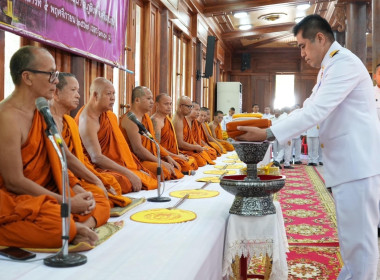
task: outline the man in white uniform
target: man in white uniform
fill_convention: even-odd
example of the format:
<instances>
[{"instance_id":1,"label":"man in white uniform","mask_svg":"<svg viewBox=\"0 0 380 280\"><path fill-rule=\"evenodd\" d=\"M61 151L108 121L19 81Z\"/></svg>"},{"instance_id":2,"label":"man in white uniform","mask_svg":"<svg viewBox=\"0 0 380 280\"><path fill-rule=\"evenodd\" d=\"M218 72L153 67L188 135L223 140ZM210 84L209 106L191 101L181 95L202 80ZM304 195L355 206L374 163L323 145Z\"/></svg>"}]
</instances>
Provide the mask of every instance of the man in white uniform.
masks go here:
<instances>
[{"instance_id":1,"label":"man in white uniform","mask_svg":"<svg viewBox=\"0 0 380 280\"><path fill-rule=\"evenodd\" d=\"M269 106L268 106L264 108L264 113L262 117L264 119L270 119L274 117L271 113L271 110Z\"/></svg>"},{"instance_id":2,"label":"man in white uniform","mask_svg":"<svg viewBox=\"0 0 380 280\"><path fill-rule=\"evenodd\" d=\"M303 108L295 111L284 120L279 122L267 129L263 129L252 127L240 127L247 133L239 137L239 140L252 141L260 141L276 139L281 143L285 143L294 136L318 124L320 128L319 133L325 165L324 174L326 186L331 187L335 202L340 249L344 265L339 274L338 280L376 280L378 257L378 240L376 233L379 217L380 185L380 127L375 104L373 100L373 85L366 69L361 60L352 53L335 42L332 30L327 21L318 15L311 15L306 17L294 27L293 32L296 37L302 56L310 66L320 68L317 81L311 95L303 104Z\"/></svg>"},{"instance_id":3,"label":"man in white uniform","mask_svg":"<svg viewBox=\"0 0 380 280\"><path fill-rule=\"evenodd\" d=\"M301 159L301 153L302 139L302 135L304 134L302 134L298 136L293 138L292 141L292 146L291 150L293 155L293 149L294 151L294 164L302 164ZM299 104L295 104L293 108L293 111L299 109L300 107L300 105Z\"/></svg>"},{"instance_id":4,"label":"man in white uniform","mask_svg":"<svg viewBox=\"0 0 380 280\"><path fill-rule=\"evenodd\" d=\"M308 165L311 166L317 166L319 158L318 151L320 145L319 144L319 126L313 126L312 128L308 129L306 133L307 137L308 153Z\"/></svg>"},{"instance_id":5,"label":"man in white uniform","mask_svg":"<svg viewBox=\"0 0 380 280\"><path fill-rule=\"evenodd\" d=\"M375 100L376 102L377 112L379 120L380 120L380 65L379 63L376 67L375 72L373 75L373 77L375 81L376 84L374 86Z\"/></svg>"},{"instance_id":6,"label":"man in white uniform","mask_svg":"<svg viewBox=\"0 0 380 280\"><path fill-rule=\"evenodd\" d=\"M226 124L232 121L233 118L232 117L235 113L235 108L233 107L231 107L229 111L229 114L223 117L223 119L221 123L222 129L222 130L226 131Z\"/></svg>"}]
</instances>

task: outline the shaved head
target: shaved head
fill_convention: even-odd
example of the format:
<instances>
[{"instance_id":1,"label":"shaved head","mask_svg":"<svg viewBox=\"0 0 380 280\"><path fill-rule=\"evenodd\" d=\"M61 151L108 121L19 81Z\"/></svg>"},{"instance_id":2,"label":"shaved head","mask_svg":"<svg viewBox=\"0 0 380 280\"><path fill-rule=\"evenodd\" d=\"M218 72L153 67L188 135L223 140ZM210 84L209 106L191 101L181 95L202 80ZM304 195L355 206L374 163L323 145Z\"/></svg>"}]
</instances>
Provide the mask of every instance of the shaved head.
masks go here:
<instances>
[{"instance_id":1,"label":"shaved head","mask_svg":"<svg viewBox=\"0 0 380 280\"><path fill-rule=\"evenodd\" d=\"M155 102L157 103L161 102L160 101L163 97L167 97L172 98L166 93L160 93L162 94L157 95L155 99Z\"/></svg>"},{"instance_id":2,"label":"shaved head","mask_svg":"<svg viewBox=\"0 0 380 280\"><path fill-rule=\"evenodd\" d=\"M176 106L177 110L179 109L182 104L186 104L191 105L192 103L191 99L187 96L181 96L177 99L177 103Z\"/></svg>"},{"instance_id":3,"label":"shaved head","mask_svg":"<svg viewBox=\"0 0 380 280\"><path fill-rule=\"evenodd\" d=\"M113 86L113 85L110 81L103 77L99 77L95 79L94 79L92 83L91 82L90 91L91 98L94 94L94 92L96 92L100 94L103 90L106 85L110 85Z\"/></svg>"},{"instance_id":4,"label":"shaved head","mask_svg":"<svg viewBox=\"0 0 380 280\"><path fill-rule=\"evenodd\" d=\"M137 100L135 99L140 98L146 95L147 91L151 91L146 87L142 86L139 86L135 87L132 91L132 104Z\"/></svg>"}]
</instances>

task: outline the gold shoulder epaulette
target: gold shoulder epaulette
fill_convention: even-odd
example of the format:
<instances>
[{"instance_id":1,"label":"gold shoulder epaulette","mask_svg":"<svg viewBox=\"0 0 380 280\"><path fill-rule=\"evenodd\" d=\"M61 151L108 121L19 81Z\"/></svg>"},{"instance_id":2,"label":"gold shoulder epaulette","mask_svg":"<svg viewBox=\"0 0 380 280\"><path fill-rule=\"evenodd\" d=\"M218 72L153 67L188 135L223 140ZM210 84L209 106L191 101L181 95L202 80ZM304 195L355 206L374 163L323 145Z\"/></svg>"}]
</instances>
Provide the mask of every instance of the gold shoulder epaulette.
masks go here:
<instances>
[{"instance_id":1,"label":"gold shoulder epaulette","mask_svg":"<svg viewBox=\"0 0 380 280\"><path fill-rule=\"evenodd\" d=\"M332 51L329 55L331 57L332 57L338 53L339 51L340 50L336 50Z\"/></svg>"}]
</instances>

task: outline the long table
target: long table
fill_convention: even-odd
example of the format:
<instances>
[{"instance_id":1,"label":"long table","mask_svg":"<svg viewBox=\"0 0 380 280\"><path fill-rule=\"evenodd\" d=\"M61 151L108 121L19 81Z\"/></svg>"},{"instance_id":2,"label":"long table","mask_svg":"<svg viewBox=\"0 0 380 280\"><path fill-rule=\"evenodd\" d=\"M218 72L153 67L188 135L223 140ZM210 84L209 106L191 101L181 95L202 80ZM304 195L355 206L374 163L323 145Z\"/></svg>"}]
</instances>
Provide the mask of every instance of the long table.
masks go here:
<instances>
[{"instance_id":1,"label":"long table","mask_svg":"<svg viewBox=\"0 0 380 280\"><path fill-rule=\"evenodd\" d=\"M0 279L55 279L93 279L174 280L184 280L189 279L205 280L222 279L223 250L226 226L229 215L229 209L232 204L234 196L224 191L218 183L212 183L206 189L221 192L217 197L202 199L188 199L179 207L197 213L197 218L189 222L178 224L152 224L140 223L130 220L130 215L143 210L168 207L173 205L180 199L172 197L172 201L165 203L157 203L147 202L135 208L118 218L111 218L110 221L124 221L124 227L108 240L92 250L82 253L88 257L87 263L81 266L70 268L53 268L45 266L42 261L30 263L18 263L0 260ZM204 175L202 171L214 169L210 164L199 169L194 176L186 176L178 181L166 181L164 196L169 196L170 191L197 188L202 187L203 182L196 182L196 179L211 175ZM157 197L157 190L128 194L132 197ZM215 160L218 165L223 165L229 153ZM42 258L50 255L38 253L36 258Z\"/></svg>"}]
</instances>

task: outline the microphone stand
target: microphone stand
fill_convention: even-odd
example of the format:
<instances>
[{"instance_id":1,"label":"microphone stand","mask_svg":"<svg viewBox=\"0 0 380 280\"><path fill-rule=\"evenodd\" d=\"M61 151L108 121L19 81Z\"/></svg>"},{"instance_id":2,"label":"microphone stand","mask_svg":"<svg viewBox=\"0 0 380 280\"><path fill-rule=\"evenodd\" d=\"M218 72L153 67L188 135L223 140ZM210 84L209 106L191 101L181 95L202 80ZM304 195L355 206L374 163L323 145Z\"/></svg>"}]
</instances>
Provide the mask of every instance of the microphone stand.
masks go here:
<instances>
[{"instance_id":1,"label":"microphone stand","mask_svg":"<svg viewBox=\"0 0 380 280\"><path fill-rule=\"evenodd\" d=\"M158 196L156 197L151 197L147 199L150 202L166 202L171 201L171 198L167 197L163 197L162 198L160 188L161 190L161 176L162 170L161 165L160 148L158 143L152 138L148 136L142 131L140 132L139 130L139 133L147 138L155 144L157 149L158 162L157 169L157 175L158 187L157 185Z\"/></svg>"},{"instance_id":2,"label":"microphone stand","mask_svg":"<svg viewBox=\"0 0 380 280\"><path fill-rule=\"evenodd\" d=\"M75 253L69 253L68 248L70 227L70 223L69 221L71 205L70 204L70 188L68 188L68 181L67 162L63 144L61 139L56 139L60 146L60 150L58 147L54 137L47 128L45 132L52 144L61 162L62 170L62 202L61 206L62 228L62 247L60 251L56 254L52 256L48 257L44 259L44 264L51 267L72 267L82 265L87 262L87 257L83 255Z\"/></svg>"}]
</instances>

